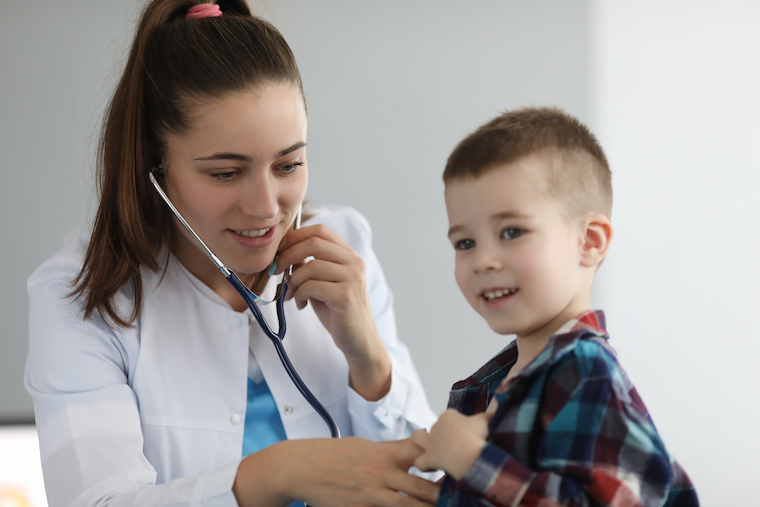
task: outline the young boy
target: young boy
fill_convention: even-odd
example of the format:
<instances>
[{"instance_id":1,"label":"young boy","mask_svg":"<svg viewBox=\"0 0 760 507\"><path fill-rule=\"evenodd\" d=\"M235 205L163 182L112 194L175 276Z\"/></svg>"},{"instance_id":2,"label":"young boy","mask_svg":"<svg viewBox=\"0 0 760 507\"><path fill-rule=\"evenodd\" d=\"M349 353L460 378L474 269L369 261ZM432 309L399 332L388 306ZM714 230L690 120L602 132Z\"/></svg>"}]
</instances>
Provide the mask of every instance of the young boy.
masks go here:
<instances>
[{"instance_id":1,"label":"young boy","mask_svg":"<svg viewBox=\"0 0 760 507\"><path fill-rule=\"evenodd\" d=\"M418 430L412 438L425 451L414 463L421 470L446 470L438 505L524 505L685 506L698 505L696 494L686 474L668 453L634 387L607 342L603 312L589 309L592 281L609 248L613 230L610 220L612 201L611 176L606 157L592 133L576 119L554 108L530 108L504 113L465 138L452 153L444 170L445 196L450 227L448 236L455 250L455 279L469 303L498 334L516 334L516 339L471 377L452 386L449 407L429 432Z\"/></svg>"}]
</instances>

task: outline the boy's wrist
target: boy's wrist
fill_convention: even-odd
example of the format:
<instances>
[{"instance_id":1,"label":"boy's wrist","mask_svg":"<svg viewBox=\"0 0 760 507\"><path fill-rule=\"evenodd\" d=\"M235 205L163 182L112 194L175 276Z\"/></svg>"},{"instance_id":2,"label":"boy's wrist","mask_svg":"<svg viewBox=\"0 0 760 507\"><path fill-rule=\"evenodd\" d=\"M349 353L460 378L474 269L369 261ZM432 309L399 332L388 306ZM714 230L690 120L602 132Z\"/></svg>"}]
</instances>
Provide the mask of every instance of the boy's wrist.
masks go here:
<instances>
[{"instance_id":1,"label":"boy's wrist","mask_svg":"<svg viewBox=\"0 0 760 507\"><path fill-rule=\"evenodd\" d=\"M462 479L478 460L487 441L477 435L469 435L469 438L460 442L456 445L452 447L452 452L448 456L448 463L444 468L448 474L458 481Z\"/></svg>"}]
</instances>

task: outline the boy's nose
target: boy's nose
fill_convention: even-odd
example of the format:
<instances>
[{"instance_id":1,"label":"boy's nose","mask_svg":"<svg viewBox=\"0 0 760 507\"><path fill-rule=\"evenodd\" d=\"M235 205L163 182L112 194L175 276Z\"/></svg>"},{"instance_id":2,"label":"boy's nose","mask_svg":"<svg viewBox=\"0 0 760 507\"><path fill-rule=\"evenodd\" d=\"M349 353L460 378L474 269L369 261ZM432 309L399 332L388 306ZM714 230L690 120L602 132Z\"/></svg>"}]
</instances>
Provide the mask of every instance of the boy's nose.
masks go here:
<instances>
[{"instance_id":1,"label":"boy's nose","mask_svg":"<svg viewBox=\"0 0 760 507\"><path fill-rule=\"evenodd\" d=\"M477 246L473 261L473 269L478 272L495 271L503 269L504 265L503 260L496 249L488 246Z\"/></svg>"}]
</instances>

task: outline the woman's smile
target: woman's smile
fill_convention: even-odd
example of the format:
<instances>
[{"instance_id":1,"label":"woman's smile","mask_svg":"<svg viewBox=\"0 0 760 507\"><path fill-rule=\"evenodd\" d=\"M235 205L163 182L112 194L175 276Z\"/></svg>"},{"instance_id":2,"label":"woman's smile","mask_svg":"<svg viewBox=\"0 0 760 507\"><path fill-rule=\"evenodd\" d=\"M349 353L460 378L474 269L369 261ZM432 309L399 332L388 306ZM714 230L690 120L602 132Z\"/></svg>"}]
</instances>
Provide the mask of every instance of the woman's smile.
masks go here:
<instances>
[{"instance_id":1,"label":"woman's smile","mask_svg":"<svg viewBox=\"0 0 760 507\"><path fill-rule=\"evenodd\" d=\"M261 229L241 231L234 231L230 230L234 239L243 247L253 249L261 249L271 244L275 240L277 229L276 227L271 227L266 229Z\"/></svg>"},{"instance_id":2,"label":"woman's smile","mask_svg":"<svg viewBox=\"0 0 760 507\"><path fill-rule=\"evenodd\" d=\"M271 227L266 229L262 229L242 231L233 231L239 235L249 239L263 236L273 229Z\"/></svg>"}]
</instances>

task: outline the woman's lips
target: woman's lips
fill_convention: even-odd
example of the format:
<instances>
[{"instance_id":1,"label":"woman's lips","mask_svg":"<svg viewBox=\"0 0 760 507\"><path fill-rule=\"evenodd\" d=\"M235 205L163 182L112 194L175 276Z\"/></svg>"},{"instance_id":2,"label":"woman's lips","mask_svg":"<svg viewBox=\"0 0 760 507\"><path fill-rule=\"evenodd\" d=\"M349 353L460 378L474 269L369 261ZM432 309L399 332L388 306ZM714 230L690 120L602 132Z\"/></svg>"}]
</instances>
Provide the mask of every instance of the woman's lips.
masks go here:
<instances>
[{"instance_id":1,"label":"woman's lips","mask_svg":"<svg viewBox=\"0 0 760 507\"><path fill-rule=\"evenodd\" d=\"M275 238L277 227L274 226L267 229L237 231L228 229L228 231L236 242L242 246L253 249L259 249L268 246Z\"/></svg>"}]
</instances>

